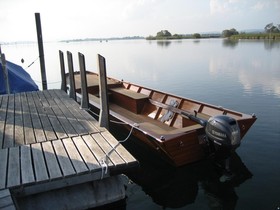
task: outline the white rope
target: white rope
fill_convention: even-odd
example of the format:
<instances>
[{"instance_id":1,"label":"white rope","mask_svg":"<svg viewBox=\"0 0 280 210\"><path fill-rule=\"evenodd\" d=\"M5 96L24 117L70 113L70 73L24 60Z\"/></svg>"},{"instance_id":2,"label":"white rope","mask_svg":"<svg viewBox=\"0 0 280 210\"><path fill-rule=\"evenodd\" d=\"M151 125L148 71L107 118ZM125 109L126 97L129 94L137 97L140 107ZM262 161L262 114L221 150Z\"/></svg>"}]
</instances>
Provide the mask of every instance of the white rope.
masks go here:
<instances>
[{"instance_id":1,"label":"white rope","mask_svg":"<svg viewBox=\"0 0 280 210\"><path fill-rule=\"evenodd\" d=\"M99 179L103 179L106 174L107 174L108 170L108 165L105 161L104 159L101 159L99 162L102 168L101 178Z\"/></svg>"},{"instance_id":2,"label":"white rope","mask_svg":"<svg viewBox=\"0 0 280 210\"><path fill-rule=\"evenodd\" d=\"M108 171L108 159L113 152L114 151L116 151L116 148L122 143L126 142L130 137L132 133L134 128L139 126L136 123L131 126L131 129L127 137L123 140L119 140L117 144L108 152L104 155L104 157L99 160L100 166L101 164L102 170L101 178L102 180L107 173Z\"/></svg>"},{"instance_id":3,"label":"white rope","mask_svg":"<svg viewBox=\"0 0 280 210\"><path fill-rule=\"evenodd\" d=\"M114 150L115 152L116 150L116 149L120 144L125 142L129 139L132 134L134 128L140 126L136 123L134 123L131 127L130 131L128 135L125 139L121 140L118 140L118 143L108 152L99 160L100 166L101 164L102 170L101 178L102 180L107 173L108 171L108 159ZM130 125L127 123L118 121L110 120L110 122L117 124ZM85 110L98 117L99 117L99 115L88 108L89 109L83 109Z\"/></svg>"}]
</instances>

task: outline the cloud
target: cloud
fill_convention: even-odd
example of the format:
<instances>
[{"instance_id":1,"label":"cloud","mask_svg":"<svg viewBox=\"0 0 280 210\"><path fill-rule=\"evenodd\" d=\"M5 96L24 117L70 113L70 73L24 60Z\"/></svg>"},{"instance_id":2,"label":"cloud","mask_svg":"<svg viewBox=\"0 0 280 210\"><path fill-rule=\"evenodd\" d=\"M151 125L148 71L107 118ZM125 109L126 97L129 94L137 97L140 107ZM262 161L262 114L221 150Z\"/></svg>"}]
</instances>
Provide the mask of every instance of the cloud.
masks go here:
<instances>
[{"instance_id":1,"label":"cloud","mask_svg":"<svg viewBox=\"0 0 280 210\"><path fill-rule=\"evenodd\" d=\"M259 2L261 1L258 2L254 5L252 7L253 10L259 11L265 8L266 4L265 2Z\"/></svg>"},{"instance_id":2,"label":"cloud","mask_svg":"<svg viewBox=\"0 0 280 210\"><path fill-rule=\"evenodd\" d=\"M256 11L259 11L270 8L279 9L280 9L280 0L266 1L268 0L260 0L256 2L255 1L252 7L251 8Z\"/></svg>"},{"instance_id":3,"label":"cloud","mask_svg":"<svg viewBox=\"0 0 280 210\"><path fill-rule=\"evenodd\" d=\"M122 15L123 19L127 19L134 20L140 19L147 18L147 16L150 16L154 14L156 9L159 5L160 4L164 2L165 1L153 0L139 0L135 1L128 1L123 10Z\"/></svg>"},{"instance_id":4,"label":"cloud","mask_svg":"<svg viewBox=\"0 0 280 210\"><path fill-rule=\"evenodd\" d=\"M217 14L225 14L229 12L233 11L237 9L237 4L241 1L239 0L210 0L210 12L212 15Z\"/></svg>"}]
</instances>

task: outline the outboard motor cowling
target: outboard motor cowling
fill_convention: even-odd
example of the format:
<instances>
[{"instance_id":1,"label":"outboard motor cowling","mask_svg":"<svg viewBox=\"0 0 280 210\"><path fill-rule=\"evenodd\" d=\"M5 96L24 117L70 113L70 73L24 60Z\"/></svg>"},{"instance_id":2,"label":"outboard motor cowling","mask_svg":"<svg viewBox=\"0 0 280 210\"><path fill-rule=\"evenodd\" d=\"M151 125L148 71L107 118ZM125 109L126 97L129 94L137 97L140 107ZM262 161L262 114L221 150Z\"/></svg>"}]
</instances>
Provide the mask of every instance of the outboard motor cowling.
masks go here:
<instances>
[{"instance_id":1,"label":"outboard motor cowling","mask_svg":"<svg viewBox=\"0 0 280 210\"><path fill-rule=\"evenodd\" d=\"M235 149L239 146L241 141L240 134L240 130L237 121L233 118L226 115L220 115L212 117L208 120L208 121L205 128L205 131L209 141L213 142L215 145L215 147L225 147L230 150L234 150Z\"/></svg>"}]
</instances>

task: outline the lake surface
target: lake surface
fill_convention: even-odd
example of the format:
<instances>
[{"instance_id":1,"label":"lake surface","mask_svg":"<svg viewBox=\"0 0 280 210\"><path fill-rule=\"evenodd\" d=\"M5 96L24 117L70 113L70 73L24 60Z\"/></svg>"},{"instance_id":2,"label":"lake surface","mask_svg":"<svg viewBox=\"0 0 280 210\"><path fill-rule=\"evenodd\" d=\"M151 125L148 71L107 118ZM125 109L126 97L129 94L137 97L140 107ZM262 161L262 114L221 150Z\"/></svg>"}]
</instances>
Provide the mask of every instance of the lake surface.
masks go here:
<instances>
[{"instance_id":1,"label":"lake surface","mask_svg":"<svg viewBox=\"0 0 280 210\"><path fill-rule=\"evenodd\" d=\"M132 181L125 180L128 186L127 191L126 209L172 209L217 209L217 206L222 206L226 209L276 209L280 204L280 63L280 42L257 40L243 40L232 42L221 39L202 39L200 40L174 40L166 42L162 41L129 40L94 42L60 43L48 43L44 44L48 88L60 88L60 70L58 50L72 52L76 71L78 69L77 53L81 51L85 56L87 69L97 71L97 54L100 54L106 58L107 75L178 95L217 105L247 113L255 113L258 119L246 135L240 147L234 157L238 179L233 183L219 183L219 173L212 164L206 161L177 169L170 168L159 161L152 163L148 160L146 154L136 153L142 163L142 170L137 174L131 174ZM7 59L18 64L23 57L25 61L22 65L40 85L41 80L37 46L33 44L22 44L20 45L3 45L2 50L6 55ZM34 60L34 64L27 68Z\"/></svg>"}]
</instances>

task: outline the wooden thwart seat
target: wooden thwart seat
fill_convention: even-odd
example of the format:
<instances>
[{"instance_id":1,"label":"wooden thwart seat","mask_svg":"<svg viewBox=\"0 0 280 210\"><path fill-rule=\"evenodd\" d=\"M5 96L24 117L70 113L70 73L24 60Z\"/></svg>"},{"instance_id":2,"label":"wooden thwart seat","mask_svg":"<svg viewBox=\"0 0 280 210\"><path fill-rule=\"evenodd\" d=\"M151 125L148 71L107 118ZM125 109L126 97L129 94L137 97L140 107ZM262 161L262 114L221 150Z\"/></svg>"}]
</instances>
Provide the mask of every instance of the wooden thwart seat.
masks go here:
<instances>
[{"instance_id":1,"label":"wooden thwart seat","mask_svg":"<svg viewBox=\"0 0 280 210\"><path fill-rule=\"evenodd\" d=\"M111 88L110 91L112 93L111 98L112 99L114 103L118 104L118 105L123 107L134 113L139 114L140 114L143 108L145 103L147 102L149 97L148 96L141 93L139 93L120 87L118 88Z\"/></svg>"}]
</instances>

